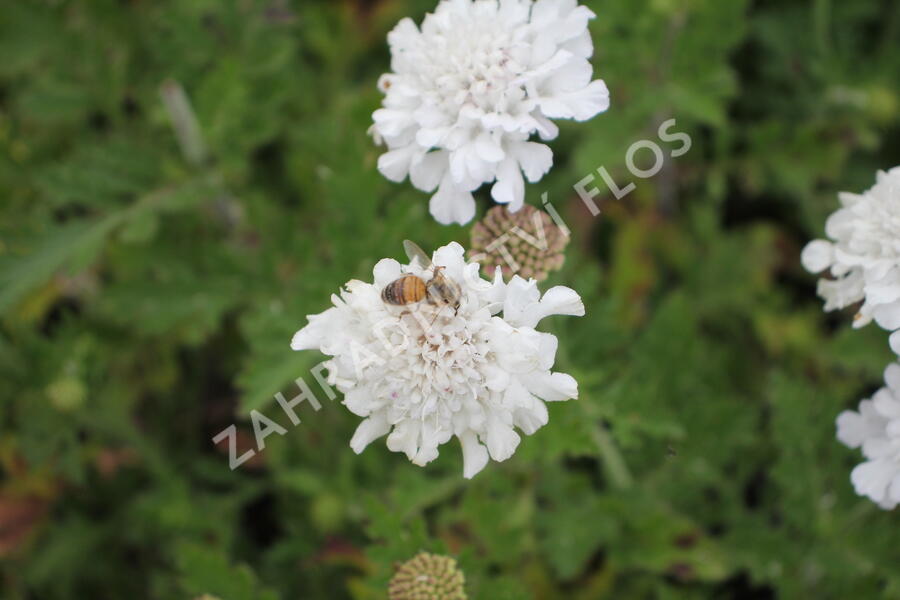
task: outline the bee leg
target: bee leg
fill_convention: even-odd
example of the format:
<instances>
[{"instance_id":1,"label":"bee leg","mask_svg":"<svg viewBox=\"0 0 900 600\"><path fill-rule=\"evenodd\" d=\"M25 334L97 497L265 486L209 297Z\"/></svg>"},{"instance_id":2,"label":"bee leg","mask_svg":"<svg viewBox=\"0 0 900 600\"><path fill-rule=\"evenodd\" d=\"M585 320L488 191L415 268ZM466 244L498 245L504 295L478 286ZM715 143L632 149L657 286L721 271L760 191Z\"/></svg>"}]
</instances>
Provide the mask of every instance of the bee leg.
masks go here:
<instances>
[{"instance_id":1,"label":"bee leg","mask_svg":"<svg viewBox=\"0 0 900 600\"><path fill-rule=\"evenodd\" d=\"M440 317L444 307L439 307L436 312L435 315L429 324L427 330L426 328L426 332L430 333L433 326L437 319Z\"/></svg>"}]
</instances>

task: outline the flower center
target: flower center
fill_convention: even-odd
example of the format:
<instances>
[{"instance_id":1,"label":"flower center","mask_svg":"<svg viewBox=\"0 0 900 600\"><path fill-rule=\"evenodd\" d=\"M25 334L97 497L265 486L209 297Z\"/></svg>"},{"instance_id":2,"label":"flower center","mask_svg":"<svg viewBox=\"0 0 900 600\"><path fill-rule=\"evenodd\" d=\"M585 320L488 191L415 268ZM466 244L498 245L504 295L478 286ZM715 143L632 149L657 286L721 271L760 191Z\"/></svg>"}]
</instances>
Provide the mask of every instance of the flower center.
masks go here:
<instances>
[{"instance_id":1,"label":"flower center","mask_svg":"<svg viewBox=\"0 0 900 600\"><path fill-rule=\"evenodd\" d=\"M476 328L471 330L463 314L456 315L446 309L438 313L438 309L423 305L417 307L419 314L410 311L398 316L396 331L403 331L403 340L395 339L387 364L375 366L372 375L379 384L378 396L391 405L390 418L396 421L412 418L423 420L428 419L438 429L449 428L452 415L467 400L477 397L484 380L482 369L487 360L487 349Z\"/></svg>"},{"instance_id":2,"label":"flower center","mask_svg":"<svg viewBox=\"0 0 900 600\"><path fill-rule=\"evenodd\" d=\"M432 68L425 71L434 76L427 89L434 89L439 99L438 103L455 114L463 105L471 105L485 112L506 112L511 104L525 97L525 93L518 81L525 69L516 61L512 36L496 20L480 21L469 19L455 27L453 32L428 38L426 56Z\"/></svg>"}]
</instances>

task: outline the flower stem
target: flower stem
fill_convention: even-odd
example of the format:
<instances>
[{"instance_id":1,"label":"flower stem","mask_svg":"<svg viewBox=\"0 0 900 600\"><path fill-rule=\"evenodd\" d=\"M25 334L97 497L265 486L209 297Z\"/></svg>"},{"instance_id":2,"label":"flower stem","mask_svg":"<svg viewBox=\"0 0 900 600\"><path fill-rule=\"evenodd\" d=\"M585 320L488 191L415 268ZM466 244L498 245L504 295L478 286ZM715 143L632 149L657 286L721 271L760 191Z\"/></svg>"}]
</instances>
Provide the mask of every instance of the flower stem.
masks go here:
<instances>
[{"instance_id":1,"label":"flower stem","mask_svg":"<svg viewBox=\"0 0 900 600\"><path fill-rule=\"evenodd\" d=\"M612 485L615 489L622 490L629 489L633 484L633 478L621 453L606 429L602 425L598 425L592 428L592 437L599 450L606 472Z\"/></svg>"}]
</instances>

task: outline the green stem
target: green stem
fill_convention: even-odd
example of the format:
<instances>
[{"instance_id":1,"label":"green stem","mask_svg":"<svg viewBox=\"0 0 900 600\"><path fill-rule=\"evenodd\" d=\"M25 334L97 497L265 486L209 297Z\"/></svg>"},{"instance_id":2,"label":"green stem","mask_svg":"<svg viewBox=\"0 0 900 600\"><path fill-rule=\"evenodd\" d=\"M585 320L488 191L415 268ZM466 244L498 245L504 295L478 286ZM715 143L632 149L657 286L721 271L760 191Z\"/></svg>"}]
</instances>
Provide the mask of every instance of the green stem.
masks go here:
<instances>
[{"instance_id":1,"label":"green stem","mask_svg":"<svg viewBox=\"0 0 900 600\"><path fill-rule=\"evenodd\" d=\"M616 489L621 490L629 489L633 484L633 478L621 453L609 434L607 430L600 425L596 425L592 430L592 437L600 452L600 455L612 486Z\"/></svg>"},{"instance_id":2,"label":"green stem","mask_svg":"<svg viewBox=\"0 0 900 600\"><path fill-rule=\"evenodd\" d=\"M815 0L813 7L813 15L814 29L819 52L822 57L827 56L831 50L831 37L830 33L831 19L831 0Z\"/></svg>"}]
</instances>

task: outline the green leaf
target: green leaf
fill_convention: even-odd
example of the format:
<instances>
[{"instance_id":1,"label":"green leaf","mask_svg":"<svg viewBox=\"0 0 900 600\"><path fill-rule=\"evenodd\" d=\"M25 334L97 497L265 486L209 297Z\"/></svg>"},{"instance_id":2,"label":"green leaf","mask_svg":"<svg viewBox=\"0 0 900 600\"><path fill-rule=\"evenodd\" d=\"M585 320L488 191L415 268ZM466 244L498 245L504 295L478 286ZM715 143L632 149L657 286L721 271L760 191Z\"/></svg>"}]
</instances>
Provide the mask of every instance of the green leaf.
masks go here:
<instances>
[{"instance_id":1,"label":"green leaf","mask_svg":"<svg viewBox=\"0 0 900 600\"><path fill-rule=\"evenodd\" d=\"M181 574L181 583L184 593L192 597L208 594L229 600L279 600L276 593L263 587L250 567L246 565L231 565L226 556L214 548L193 544L183 544L178 548L177 557L178 566Z\"/></svg>"},{"instance_id":2,"label":"green leaf","mask_svg":"<svg viewBox=\"0 0 900 600\"><path fill-rule=\"evenodd\" d=\"M92 261L100 251L107 236L121 220L120 214L101 219L52 228L41 237L30 244L30 251L26 256L20 257L4 256L0 262L0 312L5 312L18 303L30 292L45 282L55 273L68 264L76 263L82 267Z\"/></svg>"}]
</instances>

